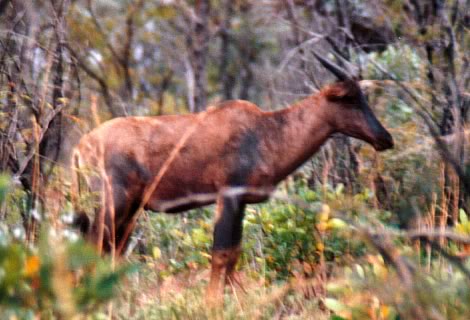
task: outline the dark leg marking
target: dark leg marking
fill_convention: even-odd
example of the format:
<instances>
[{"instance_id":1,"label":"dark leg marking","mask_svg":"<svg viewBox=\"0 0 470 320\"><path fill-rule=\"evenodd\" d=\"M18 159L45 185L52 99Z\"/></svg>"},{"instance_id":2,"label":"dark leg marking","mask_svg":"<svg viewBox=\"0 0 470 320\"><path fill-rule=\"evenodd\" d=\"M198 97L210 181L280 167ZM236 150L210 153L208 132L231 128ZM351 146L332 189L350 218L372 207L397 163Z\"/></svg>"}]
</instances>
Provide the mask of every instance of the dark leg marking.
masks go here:
<instances>
[{"instance_id":1,"label":"dark leg marking","mask_svg":"<svg viewBox=\"0 0 470 320\"><path fill-rule=\"evenodd\" d=\"M208 297L215 301L220 300L223 289L221 281L223 279L230 282L234 280L233 274L240 254L240 243L242 238L242 234L244 211L245 205L241 202L240 197L219 196L214 233L214 240L212 256L212 266L211 277L208 289Z\"/></svg>"}]
</instances>

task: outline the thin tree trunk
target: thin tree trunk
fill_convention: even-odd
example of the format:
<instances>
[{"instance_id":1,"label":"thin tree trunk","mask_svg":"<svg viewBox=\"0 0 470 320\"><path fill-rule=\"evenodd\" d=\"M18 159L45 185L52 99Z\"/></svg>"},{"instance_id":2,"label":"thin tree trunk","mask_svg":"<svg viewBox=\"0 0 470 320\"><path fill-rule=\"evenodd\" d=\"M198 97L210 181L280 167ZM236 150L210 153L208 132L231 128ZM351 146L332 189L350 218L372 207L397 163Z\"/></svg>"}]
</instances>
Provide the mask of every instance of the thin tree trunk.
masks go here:
<instances>
[{"instance_id":1,"label":"thin tree trunk","mask_svg":"<svg viewBox=\"0 0 470 320\"><path fill-rule=\"evenodd\" d=\"M231 28L231 18L234 12L233 7L233 2L230 0L225 0L225 14L222 27L220 32L221 42L220 62L219 71L222 87L223 96L225 100L229 100L233 98L233 90L235 79L228 69L229 63L231 59L230 48L230 42L231 42L229 33Z\"/></svg>"},{"instance_id":2,"label":"thin tree trunk","mask_svg":"<svg viewBox=\"0 0 470 320\"><path fill-rule=\"evenodd\" d=\"M194 78L194 111L199 112L205 110L207 102L207 72L206 68L207 60L207 49L210 35L209 30L209 19L211 7L210 4L210 0L197 0L195 6L196 19L193 20L194 27L193 31L188 37L187 41L189 45L191 55L190 57Z\"/></svg>"},{"instance_id":3,"label":"thin tree trunk","mask_svg":"<svg viewBox=\"0 0 470 320\"><path fill-rule=\"evenodd\" d=\"M63 91L64 81L64 44L65 20L64 16L68 8L68 1L63 1L59 7L54 9L56 17L54 26L55 30L55 37L57 42L56 46L53 69L54 75L53 81L52 102L52 107L54 111L62 108L61 104L65 104ZM46 161L42 161L41 171L45 180L49 176L56 164L59 158L63 136L63 120L62 111L59 111L51 121L48 128L46 130L39 146L40 155L46 159ZM44 173L45 166L43 165L48 165L49 168L48 173Z\"/></svg>"}]
</instances>

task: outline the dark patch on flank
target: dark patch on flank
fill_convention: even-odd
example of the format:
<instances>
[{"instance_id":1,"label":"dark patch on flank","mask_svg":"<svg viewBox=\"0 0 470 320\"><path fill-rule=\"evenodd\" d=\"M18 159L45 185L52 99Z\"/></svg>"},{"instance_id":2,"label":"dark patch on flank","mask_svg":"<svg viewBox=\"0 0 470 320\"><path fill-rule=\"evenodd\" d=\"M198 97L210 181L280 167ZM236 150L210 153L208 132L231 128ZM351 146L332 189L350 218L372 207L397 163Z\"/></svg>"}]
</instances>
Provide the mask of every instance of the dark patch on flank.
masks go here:
<instances>
[{"instance_id":1,"label":"dark patch on flank","mask_svg":"<svg viewBox=\"0 0 470 320\"><path fill-rule=\"evenodd\" d=\"M232 164L233 167L229 175L229 184L235 186L246 185L247 182L251 174L256 166L260 161L262 156L259 147L260 142L260 138L255 130L250 129L243 133L240 140L238 149L233 150L238 153L234 156L234 160Z\"/></svg>"},{"instance_id":2,"label":"dark patch on flank","mask_svg":"<svg viewBox=\"0 0 470 320\"><path fill-rule=\"evenodd\" d=\"M138 162L132 154L120 153L114 153L107 156L105 166L106 166L106 170L113 178L113 183L118 183L126 189L132 187L135 183L136 180L143 184L147 183L151 178L152 176L149 170L142 164Z\"/></svg>"}]
</instances>

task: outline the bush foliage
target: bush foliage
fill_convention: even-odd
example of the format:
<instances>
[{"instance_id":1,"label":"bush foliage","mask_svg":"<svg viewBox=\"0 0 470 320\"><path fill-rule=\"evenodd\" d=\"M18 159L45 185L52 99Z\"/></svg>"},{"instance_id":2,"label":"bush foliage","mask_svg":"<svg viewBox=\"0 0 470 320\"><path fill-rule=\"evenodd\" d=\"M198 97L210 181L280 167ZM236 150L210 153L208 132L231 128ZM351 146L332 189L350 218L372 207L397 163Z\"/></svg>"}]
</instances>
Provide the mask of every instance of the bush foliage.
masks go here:
<instances>
[{"instance_id":1,"label":"bush foliage","mask_svg":"<svg viewBox=\"0 0 470 320\"><path fill-rule=\"evenodd\" d=\"M470 319L470 176L469 15L466 1L406 0L251 1L241 0L181 1L103 0L45 1L0 1L0 319L296 319L335 320ZM177 114L200 111L207 106L229 99L246 99L266 110L275 110L313 93L335 80L311 53L316 53L361 76L370 107L394 137L395 149L379 154L363 143L335 135L304 167L278 186L277 192L269 202L248 206L245 212L243 250L237 269L246 292L235 286L226 286L223 314L208 307L205 295L211 262L213 207L194 210L177 216L146 212L141 216L127 256L117 259L99 256L69 225L73 216L67 159L77 138L108 119L119 116ZM100 197L91 193L78 199L81 208L92 213Z\"/></svg>"}]
</instances>

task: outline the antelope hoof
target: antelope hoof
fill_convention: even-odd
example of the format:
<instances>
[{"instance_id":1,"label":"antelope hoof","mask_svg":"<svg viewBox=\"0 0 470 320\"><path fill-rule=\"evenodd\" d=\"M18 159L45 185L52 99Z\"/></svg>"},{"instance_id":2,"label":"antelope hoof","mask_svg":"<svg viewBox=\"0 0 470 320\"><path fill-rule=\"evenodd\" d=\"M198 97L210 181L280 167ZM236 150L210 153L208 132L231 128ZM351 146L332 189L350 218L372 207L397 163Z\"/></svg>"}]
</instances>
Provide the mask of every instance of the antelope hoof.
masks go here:
<instances>
[{"instance_id":1,"label":"antelope hoof","mask_svg":"<svg viewBox=\"0 0 470 320\"><path fill-rule=\"evenodd\" d=\"M211 311L216 311L223 308L223 294L218 293L220 292L215 292L209 287L206 294L206 301L207 305Z\"/></svg>"},{"instance_id":2,"label":"antelope hoof","mask_svg":"<svg viewBox=\"0 0 470 320\"><path fill-rule=\"evenodd\" d=\"M244 286L242 280L241 282L240 275L237 273L233 273L233 274L227 277L225 283L226 285L230 286L231 289L234 294L237 294L237 290L238 291L244 294L247 294L247 292Z\"/></svg>"}]
</instances>

